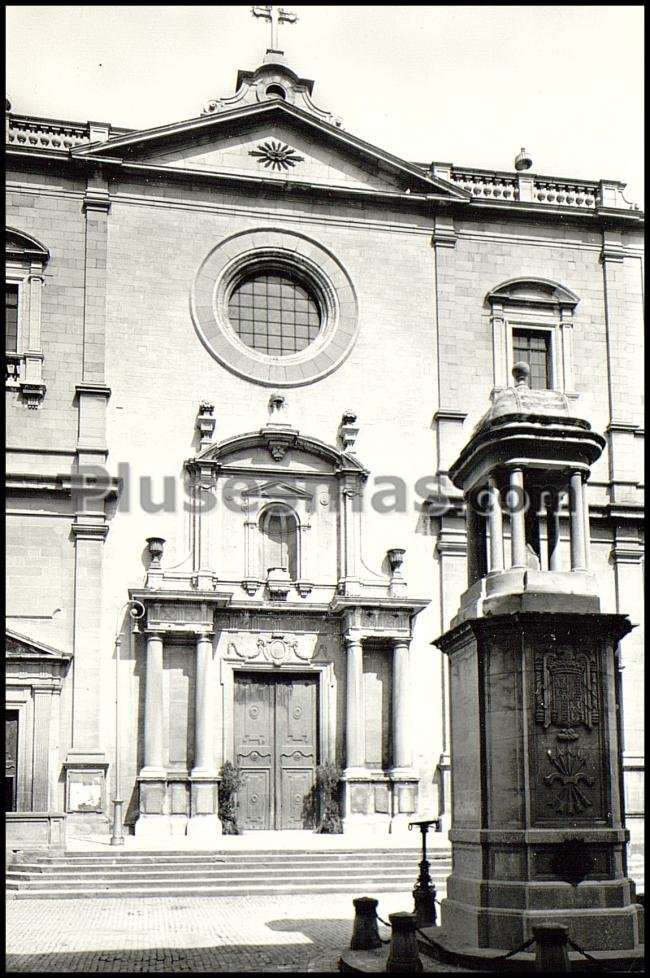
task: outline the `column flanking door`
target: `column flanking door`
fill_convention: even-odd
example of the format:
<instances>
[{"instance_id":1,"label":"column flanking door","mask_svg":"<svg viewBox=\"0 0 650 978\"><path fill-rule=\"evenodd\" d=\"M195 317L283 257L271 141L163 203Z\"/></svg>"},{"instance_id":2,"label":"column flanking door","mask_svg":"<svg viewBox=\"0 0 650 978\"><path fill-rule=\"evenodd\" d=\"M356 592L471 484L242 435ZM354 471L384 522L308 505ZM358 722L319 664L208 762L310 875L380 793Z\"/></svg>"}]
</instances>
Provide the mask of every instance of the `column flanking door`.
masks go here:
<instances>
[{"instance_id":1,"label":"column flanking door","mask_svg":"<svg viewBox=\"0 0 650 978\"><path fill-rule=\"evenodd\" d=\"M237 677L235 688L235 756L243 774L243 783L239 795L238 821L244 829L301 829L308 826L311 809L311 791L314 784L317 759L317 677L276 677L261 675L242 675Z\"/></svg>"}]
</instances>

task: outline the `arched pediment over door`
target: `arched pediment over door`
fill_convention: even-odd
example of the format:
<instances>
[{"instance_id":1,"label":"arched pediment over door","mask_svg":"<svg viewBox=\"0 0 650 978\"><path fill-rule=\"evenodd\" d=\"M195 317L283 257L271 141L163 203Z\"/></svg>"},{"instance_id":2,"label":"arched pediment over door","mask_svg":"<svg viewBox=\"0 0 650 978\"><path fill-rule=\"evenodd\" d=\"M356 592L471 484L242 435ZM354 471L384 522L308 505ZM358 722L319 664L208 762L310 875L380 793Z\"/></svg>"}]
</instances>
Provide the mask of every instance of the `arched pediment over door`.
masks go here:
<instances>
[{"instance_id":1,"label":"arched pediment over door","mask_svg":"<svg viewBox=\"0 0 650 978\"><path fill-rule=\"evenodd\" d=\"M195 485L196 505L194 511L194 567L197 574L205 570L229 586L240 585L243 595L263 599L329 602L347 583L359 580L360 554L361 499L368 472L354 455L286 426L267 426L259 431L241 434L212 445L186 464ZM198 499L208 482L218 501L212 512L205 512Z\"/></svg>"}]
</instances>

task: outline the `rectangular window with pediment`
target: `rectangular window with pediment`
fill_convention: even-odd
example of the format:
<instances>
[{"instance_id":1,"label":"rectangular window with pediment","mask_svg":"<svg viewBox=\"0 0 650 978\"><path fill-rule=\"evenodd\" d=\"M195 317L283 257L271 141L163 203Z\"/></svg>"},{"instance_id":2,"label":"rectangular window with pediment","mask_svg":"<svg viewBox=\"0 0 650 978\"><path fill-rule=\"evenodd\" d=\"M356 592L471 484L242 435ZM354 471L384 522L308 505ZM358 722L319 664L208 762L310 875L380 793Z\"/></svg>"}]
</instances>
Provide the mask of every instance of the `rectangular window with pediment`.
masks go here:
<instances>
[{"instance_id":1,"label":"rectangular window with pediment","mask_svg":"<svg viewBox=\"0 0 650 978\"><path fill-rule=\"evenodd\" d=\"M530 384L531 388L561 391L569 397L575 397L573 359L573 323L575 309L579 301L577 296L561 285L543 279L517 279L504 283L487 295L491 309L494 389L502 389L512 383L511 367L518 361L525 361L530 367Z\"/></svg>"}]
</instances>

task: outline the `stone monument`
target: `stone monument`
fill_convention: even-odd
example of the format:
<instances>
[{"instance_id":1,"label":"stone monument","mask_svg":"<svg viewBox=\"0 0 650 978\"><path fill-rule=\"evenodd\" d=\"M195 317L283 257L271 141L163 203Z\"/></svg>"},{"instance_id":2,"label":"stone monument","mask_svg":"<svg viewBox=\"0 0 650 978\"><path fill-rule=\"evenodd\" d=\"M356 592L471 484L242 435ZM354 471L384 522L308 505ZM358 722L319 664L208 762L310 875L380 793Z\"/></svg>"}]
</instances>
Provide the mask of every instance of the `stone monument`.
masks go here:
<instances>
[{"instance_id":1,"label":"stone monument","mask_svg":"<svg viewBox=\"0 0 650 978\"><path fill-rule=\"evenodd\" d=\"M589 518L584 489L591 467L601 453L606 441L571 410L568 399L560 392L529 389L527 364L514 365L515 385L494 392L491 406L449 472L453 483L464 492L467 513L468 585L450 629L434 642L450 659L452 789L452 871L441 910L441 926L427 930L442 957L478 966L530 940L537 924L567 926L569 939L593 955L632 961L642 954L641 913L627 869L622 787L617 644L632 627L626 615L601 613L596 581L589 569ZM563 554L560 538L568 517L569 546ZM504 538L509 539L511 560L506 561Z\"/></svg>"}]
</instances>

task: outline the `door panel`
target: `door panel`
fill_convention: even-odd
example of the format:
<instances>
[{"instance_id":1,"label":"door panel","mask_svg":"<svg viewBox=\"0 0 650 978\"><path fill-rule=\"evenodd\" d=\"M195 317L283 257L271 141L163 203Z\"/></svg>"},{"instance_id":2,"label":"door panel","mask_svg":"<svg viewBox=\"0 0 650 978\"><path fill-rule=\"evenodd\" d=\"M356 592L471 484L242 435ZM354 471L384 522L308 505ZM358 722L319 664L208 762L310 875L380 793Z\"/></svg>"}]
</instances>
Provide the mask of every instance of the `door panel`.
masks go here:
<instances>
[{"instance_id":1,"label":"door panel","mask_svg":"<svg viewBox=\"0 0 650 978\"><path fill-rule=\"evenodd\" d=\"M314 680L296 679L290 682L278 684L276 688L277 776L276 792L281 799L280 824L276 827L284 829L302 829L304 825L310 790L314 782L316 762L316 686Z\"/></svg>"},{"instance_id":2,"label":"door panel","mask_svg":"<svg viewBox=\"0 0 650 978\"><path fill-rule=\"evenodd\" d=\"M274 742L274 721L273 688L271 684L252 677L240 677L235 686L235 749L236 761L240 766L245 780L239 793L239 810L238 819L243 829L268 829L273 827L274 811L273 786Z\"/></svg>"},{"instance_id":3,"label":"door panel","mask_svg":"<svg viewBox=\"0 0 650 978\"><path fill-rule=\"evenodd\" d=\"M239 794L239 821L244 829L301 829L308 826L307 818L310 808L310 794L314 783L317 758L317 678L256 676L242 676L237 679L235 689L235 753L245 779Z\"/></svg>"}]
</instances>

